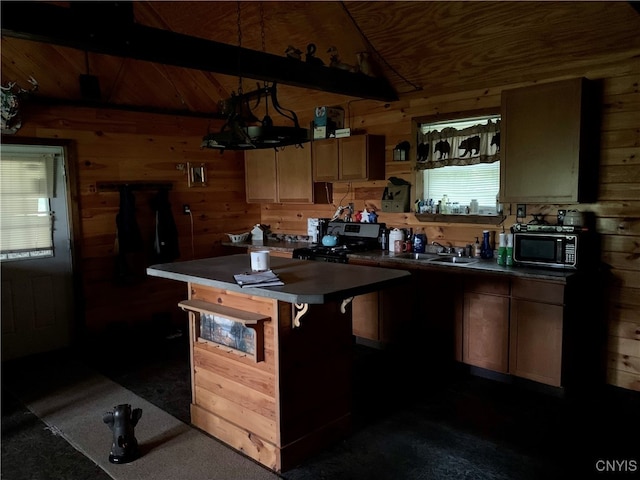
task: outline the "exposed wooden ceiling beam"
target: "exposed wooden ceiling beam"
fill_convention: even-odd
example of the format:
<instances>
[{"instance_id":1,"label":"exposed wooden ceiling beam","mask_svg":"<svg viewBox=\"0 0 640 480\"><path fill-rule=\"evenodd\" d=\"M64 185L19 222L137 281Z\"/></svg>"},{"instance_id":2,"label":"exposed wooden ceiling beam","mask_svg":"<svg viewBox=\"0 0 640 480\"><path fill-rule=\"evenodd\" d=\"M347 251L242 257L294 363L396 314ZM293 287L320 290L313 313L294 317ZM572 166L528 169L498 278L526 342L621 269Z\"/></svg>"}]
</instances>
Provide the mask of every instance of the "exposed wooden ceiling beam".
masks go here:
<instances>
[{"instance_id":1,"label":"exposed wooden ceiling beam","mask_svg":"<svg viewBox=\"0 0 640 480\"><path fill-rule=\"evenodd\" d=\"M62 106L88 108L94 108L109 109L125 111L166 115L221 120L225 120L227 116L214 112L198 112L190 110L174 109L124 104L118 104L110 102L97 100L74 100L50 97L46 97L39 95L34 95L28 98L28 104L52 106Z\"/></svg>"},{"instance_id":2,"label":"exposed wooden ceiling beam","mask_svg":"<svg viewBox=\"0 0 640 480\"><path fill-rule=\"evenodd\" d=\"M360 73L353 73L335 68L314 65L293 59L145 26L136 23L124 16L108 16L112 19L117 18L116 25L104 18L89 15L86 9L78 10L37 2L2 2L2 35L46 43L55 44L92 52L235 76L239 76L360 98L384 101L398 101L398 95L386 79L370 77Z\"/></svg>"}]
</instances>

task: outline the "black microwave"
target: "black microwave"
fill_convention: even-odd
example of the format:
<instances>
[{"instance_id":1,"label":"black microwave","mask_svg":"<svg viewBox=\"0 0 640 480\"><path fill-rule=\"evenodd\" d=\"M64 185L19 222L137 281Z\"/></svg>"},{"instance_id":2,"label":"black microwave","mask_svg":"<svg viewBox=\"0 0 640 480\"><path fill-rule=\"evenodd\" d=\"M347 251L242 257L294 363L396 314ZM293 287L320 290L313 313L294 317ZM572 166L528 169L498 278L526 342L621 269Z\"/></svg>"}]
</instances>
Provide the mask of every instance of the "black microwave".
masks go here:
<instances>
[{"instance_id":1,"label":"black microwave","mask_svg":"<svg viewBox=\"0 0 640 480\"><path fill-rule=\"evenodd\" d=\"M576 269L593 260L595 252L591 251L592 242L588 234L580 233L515 232L513 238L513 259L515 264L532 266L545 267Z\"/></svg>"}]
</instances>

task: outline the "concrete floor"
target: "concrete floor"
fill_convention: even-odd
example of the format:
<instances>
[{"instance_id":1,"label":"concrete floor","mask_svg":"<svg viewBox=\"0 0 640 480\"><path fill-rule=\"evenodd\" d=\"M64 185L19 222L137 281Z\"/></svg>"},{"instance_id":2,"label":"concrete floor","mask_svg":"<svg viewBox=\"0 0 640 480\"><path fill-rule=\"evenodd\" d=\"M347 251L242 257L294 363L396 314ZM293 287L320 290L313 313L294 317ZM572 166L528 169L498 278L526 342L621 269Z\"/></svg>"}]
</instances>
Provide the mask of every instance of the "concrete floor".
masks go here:
<instances>
[{"instance_id":1,"label":"concrete floor","mask_svg":"<svg viewBox=\"0 0 640 480\"><path fill-rule=\"evenodd\" d=\"M615 460L640 467L640 393L607 387L598 396L567 398L471 375L463 369L431 372L424 366L392 353L355 345L354 431L352 436L312 458L303 465L281 475L287 480L348 479L438 480L443 479L503 479L606 478L632 478L632 472L614 473L597 471L598 460ZM24 365L42 362L64 366L66 362L84 362L184 422L189 423L190 381L186 338L182 336L138 343L134 337L114 349L112 341L81 351L69 349L2 364L2 479L12 480L33 479L109 479L107 474L49 429L11 393L11 385L20 380L20 372Z\"/></svg>"}]
</instances>

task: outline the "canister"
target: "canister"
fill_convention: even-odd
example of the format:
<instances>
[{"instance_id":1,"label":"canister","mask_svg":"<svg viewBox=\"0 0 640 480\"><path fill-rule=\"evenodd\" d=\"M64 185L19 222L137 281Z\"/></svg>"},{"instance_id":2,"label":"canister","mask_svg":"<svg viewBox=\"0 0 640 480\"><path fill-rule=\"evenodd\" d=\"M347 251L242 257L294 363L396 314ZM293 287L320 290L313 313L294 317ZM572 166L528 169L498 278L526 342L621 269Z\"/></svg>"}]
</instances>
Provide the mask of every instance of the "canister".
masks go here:
<instances>
[{"instance_id":1,"label":"canister","mask_svg":"<svg viewBox=\"0 0 640 480\"><path fill-rule=\"evenodd\" d=\"M402 229L395 228L389 232L389 251L393 253L395 240L405 241L404 240L405 236L404 231L400 230Z\"/></svg>"}]
</instances>

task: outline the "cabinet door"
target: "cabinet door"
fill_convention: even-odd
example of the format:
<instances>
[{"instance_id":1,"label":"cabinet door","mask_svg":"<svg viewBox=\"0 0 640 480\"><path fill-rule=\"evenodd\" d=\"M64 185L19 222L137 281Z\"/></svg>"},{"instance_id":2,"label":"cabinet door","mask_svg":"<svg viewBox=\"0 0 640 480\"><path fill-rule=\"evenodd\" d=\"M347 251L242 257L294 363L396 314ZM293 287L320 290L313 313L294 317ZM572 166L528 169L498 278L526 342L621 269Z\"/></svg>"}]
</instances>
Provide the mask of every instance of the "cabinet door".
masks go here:
<instances>
[{"instance_id":1,"label":"cabinet door","mask_svg":"<svg viewBox=\"0 0 640 480\"><path fill-rule=\"evenodd\" d=\"M503 373L508 373L509 323L509 301L508 297L465 292L464 299L463 324L463 362L472 365Z\"/></svg>"},{"instance_id":2,"label":"cabinet door","mask_svg":"<svg viewBox=\"0 0 640 480\"><path fill-rule=\"evenodd\" d=\"M375 341L380 341L379 296L379 292L372 292L367 294L356 296L352 302L352 329L355 336Z\"/></svg>"},{"instance_id":3,"label":"cabinet door","mask_svg":"<svg viewBox=\"0 0 640 480\"><path fill-rule=\"evenodd\" d=\"M286 251L270 250L269 256L273 257L286 258L291 259L292 257L292 252L290 251Z\"/></svg>"},{"instance_id":4,"label":"cabinet door","mask_svg":"<svg viewBox=\"0 0 640 480\"><path fill-rule=\"evenodd\" d=\"M269 149L265 150L254 150L245 152L245 183L247 203L275 203L277 200L277 183L276 156L274 150Z\"/></svg>"},{"instance_id":5,"label":"cabinet door","mask_svg":"<svg viewBox=\"0 0 640 480\"><path fill-rule=\"evenodd\" d=\"M368 136L364 135L359 135L355 136L347 137L339 139L340 147L340 151L339 176L340 180L363 180L368 178L367 160L368 156L367 140Z\"/></svg>"},{"instance_id":6,"label":"cabinet door","mask_svg":"<svg viewBox=\"0 0 640 480\"><path fill-rule=\"evenodd\" d=\"M312 143L312 148L314 175L314 180L318 182L331 182L339 179L338 156L338 142L334 139L329 139L325 140L317 140Z\"/></svg>"},{"instance_id":7,"label":"cabinet door","mask_svg":"<svg viewBox=\"0 0 640 480\"><path fill-rule=\"evenodd\" d=\"M278 201L284 203L313 203L313 189L312 170L311 147L312 146L308 145L302 148L291 146L287 147L277 153Z\"/></svg>"},{"instance_id":8,"label":"cabinet door","mask_svg":"<svg viewBox=\"0 0 640 480\"><path fill-rule=\"evenodd\" d=\"M598 152L585 151L584 139L581 139L581 120L588 121L582 115L583 78L502 91L502 130L500 194L502 202L555 203L570 203L584 200L579 197L579 176L594 175L585 164L581 165L580 156L595 156Z\"/></svg>"},{"instance_id":9,"label":"cabinet door","mask_svg":"<svg viewBox=\"0 0 640 480\"><path fill-rule=\"evenodd\" d=\"M559 305L546 304L522 299L513 299L511 306L510 361L509 369L511 374L554 386L561 386L562 347L563 331L563 307Z\"/></svg>"}]
</instances>

